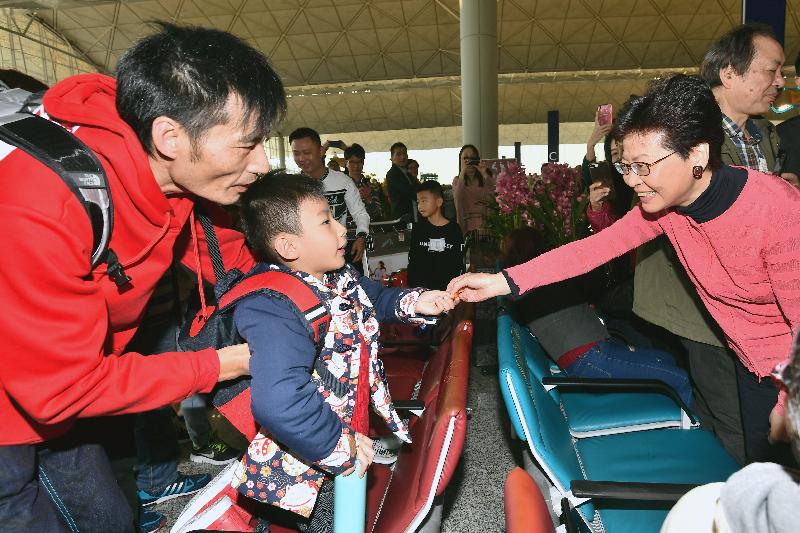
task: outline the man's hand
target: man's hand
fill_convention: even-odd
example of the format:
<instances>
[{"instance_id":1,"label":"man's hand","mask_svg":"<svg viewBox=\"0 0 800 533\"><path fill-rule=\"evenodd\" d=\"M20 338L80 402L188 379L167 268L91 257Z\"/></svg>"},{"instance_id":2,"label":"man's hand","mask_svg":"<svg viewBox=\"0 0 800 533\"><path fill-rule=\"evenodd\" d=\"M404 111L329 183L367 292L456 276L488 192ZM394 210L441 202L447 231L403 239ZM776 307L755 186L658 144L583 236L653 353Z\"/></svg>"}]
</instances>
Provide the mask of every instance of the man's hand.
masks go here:
<instances>
[{"instance_id":1,"label":"man's hand","mask_svg":"<svg viewBox=\"0 0 800 533\"><path fill-rule=\"evenodd\" d=\"M437 315L448 312L454 308L455 302L448 292L435 290L422 292L415 305L414 313L424 315Z\"/></svg>"},{"instance_id":2,"label":"man's hand","mask_svg":"<svg viewBox=\"0 0 800 533\"><path fill-rule=\"evenodd\" d=\"M795 173L785 172L779 176L796 188L800 190L800 180Z\"/></svg>"},{"instance_id":3,"label":"man's hand","mask_svg":"<svg viewBox=\"0 0 800 533\"><path fill-rule=\"evenodd\" d=\"M783 442L789 442L789 437L787 423L785 413L778 413L778 407L776 406L771 412L769 417L770 429L768 439L770 443Z\"/></svg>"},{"instance_id":4,"label":"man's hand","mask_svg":"<svg viewBox=\"0 0 800 533\"><path fill-rule=\"evenodd\" d=\"M604 183L598 181L593 183L589 187L589 201L592 211L596 212L601 210L606 197L607 197L611 189L603 184Z\"/></svg>"},{"instance_id":5,"label":"man's hand","mask_svg":"<svg viewBox=\"0 0 800 533\"><path fill-rule=\"evenodd\" d=\"M511 290L504 276L500 273L495 274L477 273L468 273L453 279L449 284L446 291L452 295L454 300L463 300L469 302L477 302L485 300L494 296L509 294Z\"/></svg>"},{"instance_id":6,"label":"man's hand","mask_svg":"<svg viewBox=\"0 0 800 533\"><path fill-rule=\"evenodd\" d=\"M249 361L251 355L248 344L244 343L218 349L217 352L220 363L220 371L218 381L224 381L234 379L243 375L249 374Z\"/></svg>"},{"instance_id":7,"label":"man's hand","mask_svg":"<svg viewBox=\"0 0 800 533\"><path fill-rule=\"evenodd\" d=\"M358 237L354 242L351 249L352 262L357 262L361 260L365 247L365 241L364 237Z\"/></svg>"},{"instance_id":8,"label":"man's hand","mask_svg":"<svg viewBox=\"0 0 800 533\"><path fill-rule=\"evenodd\" d=\"M355 437L356 449L356 459L358 466L358 474L359 478L363 478L367 470L373 461L374 457L373 440L360 433L356 433ZM346 476L352 474L356 467L355 465L341 474L341 475Z\"/></svg>"}]
</instances>

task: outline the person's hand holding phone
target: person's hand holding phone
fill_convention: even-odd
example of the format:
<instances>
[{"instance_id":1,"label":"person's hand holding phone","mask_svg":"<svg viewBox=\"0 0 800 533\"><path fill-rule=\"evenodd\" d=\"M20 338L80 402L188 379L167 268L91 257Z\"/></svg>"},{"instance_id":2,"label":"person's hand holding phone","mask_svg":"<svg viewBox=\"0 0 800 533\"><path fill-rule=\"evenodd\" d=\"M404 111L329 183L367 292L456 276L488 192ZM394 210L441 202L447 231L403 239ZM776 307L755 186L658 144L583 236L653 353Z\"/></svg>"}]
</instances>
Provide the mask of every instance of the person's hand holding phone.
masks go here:
<instances>
[{"instance_id":1,"label":"person's hand holding phone","mask_svg":"<svg viewBox=\"0 0 800 533\"><path fill-rule=\"evenodd\" d=\"M611 188L601 181L597 181L592 183L589 188L589 201L591 210L598 213L603 207L603 205L611 190Z\"/></svg>"},{"instance_id":2,"label":"person's hand holding phone","mask_svg":"<svg viewBox=\"0 0 800 533\"><path fill-rule=\"evenodd\" d=\"M598 143L603 141L605 137L612 130L611 104L598 106L595 117L594 127L587 142L587 150L586 157L587 161L595 161L595 147Z\"/></svg>"}]
</instances>

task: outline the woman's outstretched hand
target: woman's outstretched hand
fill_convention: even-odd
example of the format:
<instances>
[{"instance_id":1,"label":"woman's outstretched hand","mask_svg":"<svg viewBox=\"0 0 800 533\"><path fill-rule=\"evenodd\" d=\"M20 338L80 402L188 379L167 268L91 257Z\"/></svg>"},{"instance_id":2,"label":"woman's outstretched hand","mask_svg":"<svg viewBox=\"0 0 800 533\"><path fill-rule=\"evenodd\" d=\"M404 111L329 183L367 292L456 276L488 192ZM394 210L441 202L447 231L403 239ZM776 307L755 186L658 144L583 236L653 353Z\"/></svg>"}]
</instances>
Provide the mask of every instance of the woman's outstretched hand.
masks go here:
<instances>
[{"instance_id":1,"label":"woman's outstretched hand","mask_svg":"<svg viewBox=\"0 0 800 533\"><path fill-rule=\"evenodd\" d=\"M451 280L446 290L453 296L454 300L462 300L468 302L479 302L495 296L509 294L511 290L504 276L500 273L495 274L477 273L467 273Z\"/></svg>"}]
</instances>

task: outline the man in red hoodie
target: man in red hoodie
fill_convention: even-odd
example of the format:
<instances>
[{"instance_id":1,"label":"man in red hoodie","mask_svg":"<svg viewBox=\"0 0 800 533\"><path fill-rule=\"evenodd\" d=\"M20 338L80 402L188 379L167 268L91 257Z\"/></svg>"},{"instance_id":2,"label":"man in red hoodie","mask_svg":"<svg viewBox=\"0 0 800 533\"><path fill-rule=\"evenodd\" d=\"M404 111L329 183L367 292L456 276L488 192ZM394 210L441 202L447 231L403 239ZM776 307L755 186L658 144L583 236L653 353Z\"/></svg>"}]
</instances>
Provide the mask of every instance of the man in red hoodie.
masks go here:
<instances>
[{"instance_id":1,"label":"man in red hoodie","mask_svg":"<svg viewBox=\"0 0 800 533\"><path fill-rule=\"evenodd\" d=\"M19 531L129 531L134 523L100 446L86 443L77 419L152 410L199 392L209 392L216 382L247 373L250 353L247 345L189 353L140 354L126 351L126 346L136 332L154 287L173 261L180 261L213 283L214 275L201 230L195 227L192 209L200 201L212 216L226 268L248 270L254 263L240 233L227 228L219 204L232 204L269 165L263 143L272 125L285 112L284 86L263 55L229 33L197 28L182 28L166 24L126 52L119 61L117 79L95 74L72 76L53 86L44 96L44 115L70 129L97 154L108 176L114 210L114 226L110 243L130 281L120 288L109 277L104 264L94 269L89 265L94 235L82 205L54 172L21 150L10 151L0 162L0 235L4 235L6 252L0 260L0 290L5 307L0 324L0 420L0 529Z\"/></svg>"}]
</instances>

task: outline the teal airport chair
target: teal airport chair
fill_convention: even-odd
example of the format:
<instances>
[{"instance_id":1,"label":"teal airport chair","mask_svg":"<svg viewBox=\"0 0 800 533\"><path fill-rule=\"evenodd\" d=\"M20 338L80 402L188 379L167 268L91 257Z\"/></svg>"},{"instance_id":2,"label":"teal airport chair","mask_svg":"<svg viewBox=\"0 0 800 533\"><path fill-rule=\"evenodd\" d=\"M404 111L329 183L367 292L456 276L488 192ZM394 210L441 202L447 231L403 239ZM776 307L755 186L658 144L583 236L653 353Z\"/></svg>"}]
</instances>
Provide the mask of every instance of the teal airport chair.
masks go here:
<instances>
[{"instance_id":1,"label":"teal airport chair","mask_svg":"<svg viewBox=\"0 0 800 533\"><path fill-rule=\"evenodd\" d=\"M669 386L658 380L629 380L578 378L565 375L546 353L536 339L527 328L516 323L507 311L507 303L503 300L498 300L498 345L511 342L515 350L521 353L528 371L532 378L543 384L551 397L561 408L568 422L571 434L578 438L653 429L674 428L686 429L699 425L697 418Z\"/></svg>"},{"instance_id":2,"label":"teal airport chair","mask_svg":"<svg viewBox=\"0 0 800 533\"><path fill-rule=\"evenodd\" d=\"M698 485L727 479L739 467L712 434L697 428L684 429L672 428L609 434L578 439L574 438L559 405L529 369L530 343L514 343L511 332L520 330L519 325L509 318L498 320L498 353L501 391L513 426L518 436L528 443L532 458L553 486L554 496L562 499L562 509L574 509L585 526L593 531L658 532L671 505L685 492Z\"/></svg>"}]
</instances>

